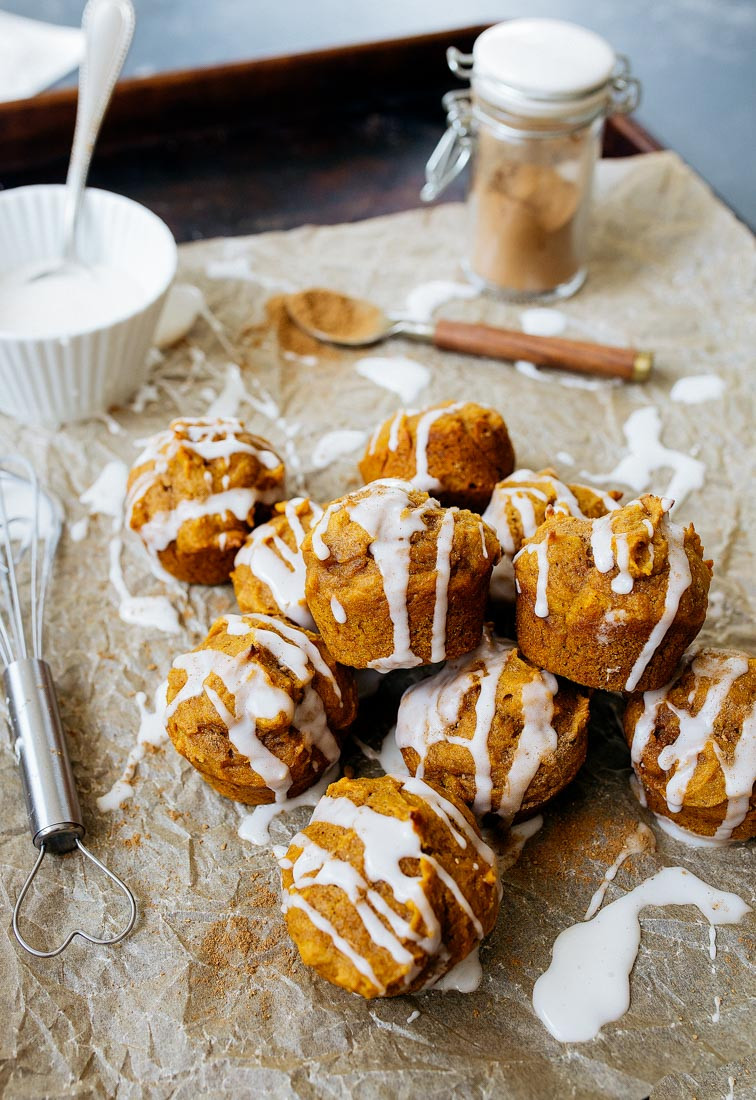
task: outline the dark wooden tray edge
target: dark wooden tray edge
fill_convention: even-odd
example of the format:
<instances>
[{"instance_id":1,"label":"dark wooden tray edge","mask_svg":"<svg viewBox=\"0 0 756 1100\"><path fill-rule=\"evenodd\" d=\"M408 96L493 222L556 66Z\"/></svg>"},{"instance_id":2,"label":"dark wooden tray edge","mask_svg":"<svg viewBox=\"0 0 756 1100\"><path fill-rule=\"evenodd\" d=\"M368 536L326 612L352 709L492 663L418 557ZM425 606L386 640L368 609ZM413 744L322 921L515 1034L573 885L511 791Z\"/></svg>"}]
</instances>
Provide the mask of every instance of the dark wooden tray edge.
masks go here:
<instances>
[{"instance_id":1,"label":"dark wooden tray edge","mask_svg":"<svg viewBox=\"0 0 756 1100\"><path fill-rule=\"evenodd\" d=\"M232 128L260 117L277 118L313 115L328 109L369 109L370 104L415 95L425 97L453 86L454 81L445 64L445 51L452 44L467 52L485 24L421 35L265 58L246 62L125 79L117 86L98 146L102 153L189 136L210 128ZM3 151L4 172L22 171L66 156L72 139L76 106L75 87L40 94L34 98L0 103L0 141ZM632 118L618 116L607 120L604 154L620 156L657 151L663 147Z\"/></svg>"}]
</instances>

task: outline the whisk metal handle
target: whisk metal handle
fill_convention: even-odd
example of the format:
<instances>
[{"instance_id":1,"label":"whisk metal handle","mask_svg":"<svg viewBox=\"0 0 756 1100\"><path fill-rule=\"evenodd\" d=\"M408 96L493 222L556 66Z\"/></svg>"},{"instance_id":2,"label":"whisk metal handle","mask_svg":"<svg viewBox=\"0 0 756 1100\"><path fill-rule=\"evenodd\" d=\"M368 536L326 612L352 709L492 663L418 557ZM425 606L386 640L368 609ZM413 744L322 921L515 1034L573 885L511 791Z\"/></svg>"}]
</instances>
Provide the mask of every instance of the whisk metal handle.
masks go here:
<instances>
[{"instance_id":1,"label":"whisk metal handle","mask_svg":"<svg viewBox=\"0 0 756 1100\"><path fill-rule=\"evenodd\" d=\"M85 832L52 675L48 663L39 659L29 658L15 661L6 667L3 678L11 728L15 741L15 749L20 768L29 823L35 847L59 853L73 850Z\"/></svg>"}]
</instances>

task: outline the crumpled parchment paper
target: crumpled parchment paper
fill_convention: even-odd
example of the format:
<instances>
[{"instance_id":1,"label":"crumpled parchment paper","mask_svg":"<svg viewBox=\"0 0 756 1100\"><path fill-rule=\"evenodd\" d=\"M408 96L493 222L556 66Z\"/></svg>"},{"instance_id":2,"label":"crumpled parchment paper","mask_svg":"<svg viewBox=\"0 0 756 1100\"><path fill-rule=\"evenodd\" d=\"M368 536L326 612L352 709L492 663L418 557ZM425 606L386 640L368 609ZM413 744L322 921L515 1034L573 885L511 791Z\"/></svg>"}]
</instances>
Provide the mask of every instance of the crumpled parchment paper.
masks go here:
<instances>
[{"instance_id":1,"label":"crumpled parchment paper","mask_svg":"<svg viewBox=\"0 0 756 1100\"><path fill-rule=\"evenodd\" d=\"M636 822L648 819L628 789L628 755L607 702L596 702L589 759L579 779L546 814L544 826L505 875L499 925L482 950L484 981L475 994L437 993L369 1003L327 985L300 964L279 914L278 873L272 853L237 838L238 810L208 788L170 746L150 753L137 770L133 797L112 815L98 812L95 800L118 778L139 726L135 692L152 693L177 653L190 648L216 615L234 606L231 589L191 590L180 636L124 625L107 575L111 519L95 515L84 542L63 540L49 603L47 640L92 847L135 889L141 914L132 936L114 949L75 944L58 960L38 961L18 950L10 930L10 909L33 858L10 739L0 749L0 911L0 1088L4 1097L93 1096L189 1098L230 1094L273 1097L641 1097L726 1096L732 1076L736 1098L755 1094L753 922L718 930L718 957L709 959L709 926L694 908L647 909L628 1014L590 1043L564 1047L550 1037L532 1012L530 995L559 931L582 918L591 895ZM678 509L677 520L694 520L715 566L711 610L702 638L717 644L753 645L753 475L754 246L750 235L676 156L665 152L600 165L589 283L563 310L574 336L656 349L657 373L649 385L568 388L559 374L532 379L507 366L397 341L369 354L409 356L431 368L430 381L415 403L464 398L494 404L507 419L521 466L556 464L566 479L609 472L626 452L622 423L642 405L659 409L663 444L701 459L706 481ZM0 420L1 446L28 454L75 522L87 511L77 499L114 455L131 463L139 440L179 414L202 414L221 394L240 415L301 463L300 481L322 502L358 484L355 453L312 472L311 453L324 433L340 428L370 430L400 404L397 396L355 373L353 354L331 355L311 364L281 359L271 335L257 329L269 295L324 284L400 309L409 291L429 279L458 279L465 228L464 209L455 204L353 224L191 244L181 249L181 278L203 289L216 328L203 320L154 367L156 394L141 412L115 410L112 424L90 422L47 433ZM30 936L58 938L77 916L97 931L107 905L114 921L124 913L117 897L76 855L48 861L28 908ZM667 864L683 864L714 885L754 901L753 849L698 851L683 846L656 831L658 850L628 860L609 889L607 902ZM444 315L518 326L522 309L483 298L448 303ZM710 372L725 380L724 394L710 403L687 405L669 400L674 380ZM123 556L127 584L135 595L165 592L130 544ZM388 687L358 731L374 746L390 722L397 694ZM310 815L306 808L273 824L272 838L282 844ZM351 747L344 760L366 775L378 768ZM658 469L649 488L664 492L671 472Z\"/></svg>"}]
</instances>

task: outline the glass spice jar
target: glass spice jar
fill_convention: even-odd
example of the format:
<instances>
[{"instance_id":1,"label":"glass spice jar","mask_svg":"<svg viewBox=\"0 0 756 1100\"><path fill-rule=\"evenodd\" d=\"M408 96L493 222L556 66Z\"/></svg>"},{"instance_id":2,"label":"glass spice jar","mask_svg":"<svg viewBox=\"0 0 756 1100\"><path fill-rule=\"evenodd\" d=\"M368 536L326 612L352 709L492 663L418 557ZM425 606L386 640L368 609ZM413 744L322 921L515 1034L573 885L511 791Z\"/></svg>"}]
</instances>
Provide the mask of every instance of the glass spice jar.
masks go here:
<instances>
[{"instance_id":1,"label":"glass spice jar","mask_svg":"<svg viewBox=\"0 0 756 1100\"><path fill-rule=\"evenodd\" d=\"M569 297L581 287L587 275L588 231L592 182L606 116L633 110L639 101L640 83L629 75L628 60L616 54L603 38L579 26L551 19L517 19L490 27L476 39L471 56L452 48L446 53L449 66L456 75L471 82L469 91L450 91L443 99L449 127L426 165L426 183L420 195L424 201L433 201L471 160L468 200L469 228L464 267L470 282L508 300L547 301Z\"/></svg>"}]
</instances>

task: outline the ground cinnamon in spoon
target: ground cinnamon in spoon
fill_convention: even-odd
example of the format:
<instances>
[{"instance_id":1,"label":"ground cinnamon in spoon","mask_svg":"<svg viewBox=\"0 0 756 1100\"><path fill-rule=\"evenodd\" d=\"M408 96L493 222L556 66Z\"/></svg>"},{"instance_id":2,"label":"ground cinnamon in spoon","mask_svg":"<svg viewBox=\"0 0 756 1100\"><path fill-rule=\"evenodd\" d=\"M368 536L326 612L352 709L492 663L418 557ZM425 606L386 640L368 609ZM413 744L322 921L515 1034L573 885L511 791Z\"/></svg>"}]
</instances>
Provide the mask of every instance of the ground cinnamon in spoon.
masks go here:
<instances>
[{"instance_id":1,"label":"ground cinnamon in spoon","mask_svg":"<svg viewBox=\"0 0 756 1100\"><path fill-rule=\"evenodd\" d=\"M305 329L320 333L337 343L360 343L376 339L382 334L385 324L383 312L372 303L323 288L312 288L287 297L286 306L289 315Z\"/></svg>"}]
</instances>

